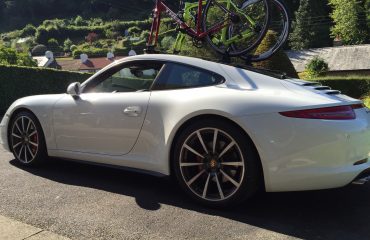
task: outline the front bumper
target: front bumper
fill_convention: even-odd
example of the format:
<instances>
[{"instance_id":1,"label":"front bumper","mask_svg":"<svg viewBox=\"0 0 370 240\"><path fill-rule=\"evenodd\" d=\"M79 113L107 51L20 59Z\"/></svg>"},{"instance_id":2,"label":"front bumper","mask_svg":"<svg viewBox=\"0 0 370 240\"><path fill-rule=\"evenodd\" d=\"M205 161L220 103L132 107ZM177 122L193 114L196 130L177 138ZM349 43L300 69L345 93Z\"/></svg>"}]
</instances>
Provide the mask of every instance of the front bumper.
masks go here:
<instances>
[{"instance_id":1,"label":"front bumper","mask_svg":"<svg viewBox=\"0 0 370 240\"><path fill-rule=\"evenodd\" d=\"M5 150L10 151L8 142L7 133L7 127L9 120L7 115L5 115L1 121L0 126L0 145L2 145Z\"/></svg>"}]
</instances>

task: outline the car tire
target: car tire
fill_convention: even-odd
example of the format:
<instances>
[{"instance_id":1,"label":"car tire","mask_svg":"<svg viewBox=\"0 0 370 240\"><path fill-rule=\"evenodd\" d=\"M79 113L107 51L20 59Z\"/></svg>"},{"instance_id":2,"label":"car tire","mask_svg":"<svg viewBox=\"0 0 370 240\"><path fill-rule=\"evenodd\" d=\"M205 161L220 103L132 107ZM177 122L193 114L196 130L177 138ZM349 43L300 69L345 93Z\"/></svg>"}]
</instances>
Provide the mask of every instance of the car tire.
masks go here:
<instances>
[{"instance_id":1,"label":"car tire","mask_svg":"<svg viewBox=\"0 0 370 240\"><path fill-rule=\"evenodd\" d=\"M177 180L180 185L189 196L200 203L209 207L230 207L240 203L251 197L257 192L260 187L262 182L260 162L257 152L252 142L246 134L233 124L227 121L210 119L202 119L188 126L182 131L177 139L174 149L172 159L172 163L173 171Z\"/></svg>"},{"instance_id":2,"label":"car tire","mask_svg":"<svg viewBox=\"0 0 370 240\"><path fill-rule=\"evenodd\" d=\"M16 114L12 119L9 130L9 142L10 148L16 160L23 165L28 166L34 166L39 164L47 158L47 154L45 141L43 132L40 124L37 118L31 113L26 111L23 111Z\"/></svg>"}]
</instances>

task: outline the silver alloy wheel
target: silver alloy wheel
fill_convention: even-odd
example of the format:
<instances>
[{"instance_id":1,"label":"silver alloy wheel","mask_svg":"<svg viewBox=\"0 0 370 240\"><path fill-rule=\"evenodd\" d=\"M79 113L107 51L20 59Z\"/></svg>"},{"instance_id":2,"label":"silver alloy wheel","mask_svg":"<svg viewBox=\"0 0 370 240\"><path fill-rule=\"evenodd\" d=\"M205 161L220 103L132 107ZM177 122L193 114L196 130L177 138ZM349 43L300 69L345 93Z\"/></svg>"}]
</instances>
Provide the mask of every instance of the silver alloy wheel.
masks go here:
<instances>
[{"instance_id":1,"label":"silver alloy wheel","mask_svg":"<svg viewBox=\"0 0 370 240\"><path fill-rule=\"evenodd\" d=\"M216 128L204 128L196 131L189 135L183 144L181 148L179 163L181 174L185 183L192 192L203 199L209 201L222 201L227 199L234 195L238 190L244 179L245 171L245 165L243 155L237 142L228 133Z\"/></svg>"},{"instance_id":2,"label":"silver alloy wheel","mask_svg":"<svg viewBox=\"0 0 370 240\"><path fill-rule=\"evenodd\" d=\"M12 148L14 153L19 161L23 163L28 163L32 162L35 158L37 154L39 147L39 136L37 131L36 126L32 119L26 116L19 116L14 122L12 127L11 138Z\"/></svg>"}]
</instances>

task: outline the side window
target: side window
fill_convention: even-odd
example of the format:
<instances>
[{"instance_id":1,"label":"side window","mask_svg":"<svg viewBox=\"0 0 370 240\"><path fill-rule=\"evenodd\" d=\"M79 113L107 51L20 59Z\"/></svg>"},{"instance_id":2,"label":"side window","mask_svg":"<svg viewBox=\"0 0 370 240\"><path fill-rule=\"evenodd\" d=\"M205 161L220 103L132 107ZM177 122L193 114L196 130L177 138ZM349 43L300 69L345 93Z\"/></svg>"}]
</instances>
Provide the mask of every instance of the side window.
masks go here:
<instances>
[{"instance_id":1,"label":"side window","mask_svg":"<svg viewBox=\"0 0 370 240\"><path fill-rule=\"evenodd\" d=\"M97 77L92 83L87 85L84 92L91 93L103 93L132 92L149 90L154 81L163 65L164 64L158 63L148 63L134 63L129 65L125 65L121 67L115 67L111 69Z\"/></svg>"},{"instance_id":2,"label":"side window","mask_svg":"<svg viewBox=\"0 0 370 240\"><path fill-rule=\"evenodd\" d=\"M221 84L226 80L223 77L213 72L191 66L173 63L167 63L164 68L153 89L156 90L160 90L179 89L200 87L211 86Z\"/></svg>"}]
</instances>

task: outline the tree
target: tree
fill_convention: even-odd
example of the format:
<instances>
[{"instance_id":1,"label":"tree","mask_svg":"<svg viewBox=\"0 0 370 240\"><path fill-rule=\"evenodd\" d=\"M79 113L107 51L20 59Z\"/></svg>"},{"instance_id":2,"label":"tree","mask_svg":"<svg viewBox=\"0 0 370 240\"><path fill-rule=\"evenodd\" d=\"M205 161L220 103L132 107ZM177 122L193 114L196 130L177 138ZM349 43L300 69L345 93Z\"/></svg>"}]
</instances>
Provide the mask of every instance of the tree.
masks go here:
<instances>
[{"instance_id":1,"label":"tree","mask_svg":"<svg viewBox=\"0 0 370 240\"><path fill-rule=\"evenodd\" d=\"M315 39L315 32L313 28L312 13L311 7L310 0L301 0L300 6L295 14L295 19L292 24L292 31L289 38L289 42L292 49L297 50L307 49L311 47L312 43Z\"/></svg>"},{"instance_id":2,"label":"tree","mask_svg":"<svg viewBox=\"0 0 370 240\"><path fill-rule=\"evenodd\" d=\"M56 39L52 38L48 40L48 46L51 51L59 51L61 50L59 44L59 43Z\"/></svg>"},{"instance_id":3,"label":"tree","mask_svg":"<svg viewBox=\"0 0 370 240\"><path fill-rule=\"evenodd\" d=\"M94 33L95 32L90 32L85 38L87 42L89 42L91 44L97 40L98 38L98 34Z\"/></svg>"},{"instance_id":4,"label":"tree","mask_svg":"<svg viewBox=\"0 0 370 240\"><path fill-rule=\"evenodd\" d=\"M45 55L46 50L47 52L47 47L44 45L40 44L36 46L32 49L31 54L32 52L32 56L41 56Z\"/></svg>"},{"instance_id":5,"label":"tree","mask_svg":"<svg viewBox=\"0 0 370 240\"><path fill-rule=\"evenodd\" d=\"M71 50L70 51L72 44L73 46L73 43L69 38L65 40L63 46L63 50L66 52L70 52Z\"/></svg>"},{"instance_id":6,"label":"tree","mask_svg":"<svg viewBox=\"0 0 370 240\"><path fill-rule=\"evenodd\" d=\"M332 37L338 37L346 44L361 44L365 42L369 34L367 29L366 22L365 11L363 1L353 0L329 0L329 4L333 9L331 16L335 24L331 29L331 33Z\"/></svg>"},{"instance_id":7,"label":"tree","mask_svg":"<svg viewBox=\"0 0 370 240\"><path fill-rule=\"evenodd\" d=\"M329 5L328 4L328 0L322 0L318 1L311 1L312 22L312 27L315 34L315 37L311 43L310 47L314 48L323 47L331 47L333 43L333 40L330 35L330 29L333 24L331 19L330 16L331 9Z\"/></svg>"},{"instance_id":8,"label":"tree","mask_svg":"<svg viewBox=\"0 0 370 240\"><path fill-rule=\"evenodd\" d=\"M367 21L367 26L369 32L370 26L370 0L366 0L365 4L365 8Z\"/></svg>"},{"instance_id":9,"label":"tree","mask_svg":"<svg viewBox=\"0 0 370 240\"><path fill-rule=\"evenodd\" d=\"M254 67L261 68L280 71L285 73L289 76L291 77L298 78L297 72L296 72L294 67L287 55L286 55L284 51L280 50L273 56L269 59L261 62L254 63ZM271 46L275 44L276 42L277 36L276 32L270 31L268 31L265 37L262 41L261 43L256 50L256 54L260 54L271 48Z\"/></svg>"},{"instance_id":10,"label":"tree","mask_svg":"<svg viewBox=\"0 0 370 240\"><path fill-rule=\"evenodd\" d=\"M74 21L74 24L77 26L83 26L85 23L84 19L80 16L77 16Z\"/></svg>"},{"instance_id":11,"label":"tree","mask_svg":"<svg viewBox=\"0 0 370 240\"><path fill-rule=\"evenodd\" d=\"M134 35L138 34L142 31L139 27L135 26L131 27L128 29L128 31L130 35Z\"/></svg>"}]
</instances>

